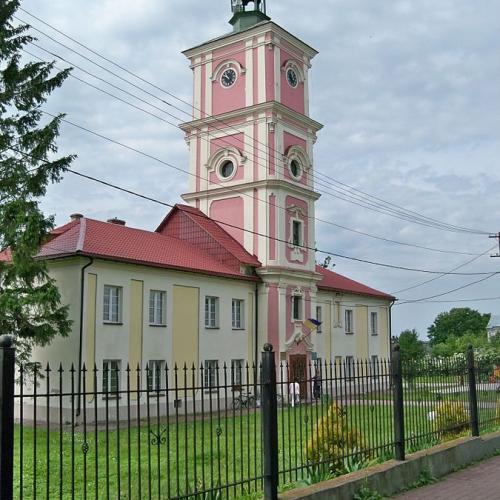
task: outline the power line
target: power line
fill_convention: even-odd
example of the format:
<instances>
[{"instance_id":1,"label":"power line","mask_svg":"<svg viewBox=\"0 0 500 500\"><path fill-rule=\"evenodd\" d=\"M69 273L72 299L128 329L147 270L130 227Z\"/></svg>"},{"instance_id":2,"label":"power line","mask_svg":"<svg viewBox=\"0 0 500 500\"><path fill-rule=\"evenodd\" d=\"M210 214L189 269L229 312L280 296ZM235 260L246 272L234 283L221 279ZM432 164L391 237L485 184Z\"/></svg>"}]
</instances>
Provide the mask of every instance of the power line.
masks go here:
<instances>
[{"instance_id":1,"label":"power line","mask_svg":"<svg viewBox=\"0 0 500 500\"><path fill-rule=\"evenodd\" d=\"M313 220L355 233L360 235L398 245L416 248L433 252L463 255L481 255L468 252L462 252L455 250L447 250L429 247L422 245L394 240L355 229L330 221L307 215L308 219ZM120 97L90 83L70 73L71 77L88 86L122 102L159 120L170 125L177 127L177 125L163 118ZM71 65L79 69L85 73L145 103L175 118L179 118L149 103L145 100L113 84L74 64L70 61L34 43L31 44L57 58L61 59ZM198 174L194 174L187 170L181 169L187 174L202 180L209 181L209 179ZM24 48L23 51L27 54L42 61L44 60ZM232 191L235 187L226 186L220 182L214 181L219 185L227 187ZM259 202L269 205L269 201L257 198ZM275 207L286 211L285 207L277 205ZM241 193L238 189L238 193L254 198L246 193Z\"/></svg>"},{"instance_id":2,"label":"power line","mask_svg":"<svg viewBox=\"0 0 500 500\"><path fill-rule=\"evenodd\" d=\"M491 250L496 247L492 247L484 252L469 260L455 267L448 272L441 275L422 282L400 290L393 292L394 295L410 290L414 289L429 283L437 280L447 275L451 272L458 270L477 260L491 251Z\"/></svg>"},{"instance_id":3,"label":"power line","mask_svg":"<svg viewBox=\"0 0 500 500\"><path fill-rule=\"evenodd\" d=\"M415 303L415 305L425 304L440 303L455 303L474 302L489 301L500 300L500 296L498 297L474 298L469 299L447 300L436 300L420 301Z\"/></svg>"},{"instance_id":4,"label":"power line","mask_svg":"<svg viewBox=\"0 0 500 500\"><path fill-rule=\"evenodd\" d=\"M387 268L413 272L419 272L429 274L444 274L447 272L421 269L406 267L362 259L312 247L304 245L296 245L298 248L348 260ZM171 204L131 190L112 183L68 168L67 172L117 190L173 209L176 206ZM277 242L288 244L288 241L244 228L230 223L209 217L205 214L201 213L194 213L193 215L216 222L218 224L236 229ZM110 142L119 145L136 152L154 159L155 158L132 147L116 141L84 127L73 123L65 119L60 120L64 122L100 137L104 138ZM500 272L448 273L449 274L464 276L479 276L500 274ZM22 155L33 157L30 154L19 150L13 147L9 148ZM36 159L45 163L49 163L48 161ZM43 111L43 113L54 116L50 113Z\"/></svg>"},{"instance_id":5,"label":"power line","mask_svg":"<svg viewBox=\"0 0 500 500\"><path fill-rule=\"evenodd\" d=\"M307 215L308 219L318 221L357 234L374 239L402 246L406 246L434 252L452 254L480 256L482 254L475 254L467 252L439 249L413 243L403 242L358 230L330 221ZM149 103L145 100L134 94L111 83L76 65L72 62L42 47L35 43L31 44L55 57L60 59L77 68L83 72L141 101L148 105L177 119L177 117L156 106ZM71 73L71 77L88 86L122 102L159 120L177 128L176 124L157 115L126 100L88 82ZM207 178L183 169L177 169L201 180L210 181ZM254 197L224 184L220 182L215 181L215 183L254 199ZM40 57L23 48L24 52L33 57L43 61ZM259 202L269 205L269 201L257 198ZM285 207L274 205L278 208L287 211Z\"/></svg>"},{"instance_id":6,"label":"power line","mask_svg":"<svg viewBox=\"0 0 500 500\"><path fill-rule=\"evenodd\" d=\"M445 223L418 213L364 192L346 184L336 180L316 170L315 175L324 177L341 186L341 189L348 192L348 195L353 196L353 191L361 193L362 198L355 194L357 200L364 203L368 203L368 205L359 205L383 214L394 216L410 222L415 223L436 229L457 232L464 232L476 234L489 234L488 232ZM99 53L40 18L26 10L21 8L21 10L35 19L107 62L111 64L130 75L173 98L200 112L208 118L207 114L197 108L190 103L178 97L174 94L158 86ZM31 27L53 41L71 51L107 72L135 87L166 104L190 116L185 110L181 109L151 93L143 88L127 80L54 38L35 27ZM391 207L395 207L407 213L400 212L386 206L381 206L379 202L378 207L386 211L375 210L369 206L378 206L366 201L366 196L371 198ZM277 159L282 155L268 145L258 140L256 142L263 145L268 151L272 151L277 154ZM216 117L212 116L211 118L224 125L240 132L240 130ZM341 198L329 192L325 193L348 202L353 203L353 201L345 198ZM23 21L16 17L17 20L24 24L28 24ZM388 213L387 210L394 213ZM338 192L335 188L331 188Z\"/></svg>"},{"instance_id":7,"label":"power line","mask_svg":"<svg viewBox=\"0 0 500 500\"><path fill-rule=\"evenodd\" d=\"M402 301L397 303L396 305L412 304L436 298L447 295L454 292L459 291L474 285L485 281L499 274L500 272L494 272L487 276L477 280L451 290L442 293L419 299Z\"/></svg>"},{"instance_id":8,"label":"power line","mask_svg":"<svg viewBox=\"0 0 500 500\"><path fill-rule=\"evenodd\" d=\"M372 196L362 192L361 196L344 188L338 189L320 179L319 181L312 172L311 176L324 190L317 190L323 194L327 194L335 198L378 213L431 228L447 231L463 233L470 233L471 231L455 227L445 227L442 223L437 224L427 221L422 217L409 216L403 212L366 200L366 196ZM186 112L161 98L111 71L57 40L38 29L33 27L37 31L56 43L71 51L117 78L138 89L150 96L186 114ZM29 43L57 58L62 60L99 80L104 82L113 87L180 121L181 118L166 111L98 76L84 69L60 55L42 47L34 42ZM279 171L279 164L283 155L265 144L266 149L275 153L276 167ZM266 158L262 158L257 154L249 153L254 159L266 161ZM161 120L179 129L179 125L162 119ZM216 138L231 146L234 145L223 138ZM240 134L240 130L231 125L226 125ZM244 142L243 144L253 149L255 145ZM339 181L333 180L337 184L347 186ZM206 132L208 136L215 137L211 132ZM356 191L355 188L348 186L350 190ZM215 130L223 131L225 130L215 127ZM284 173L286 167L284 165L281 168ZM268 153L257 148L258 152ZM205 141L210 142L204 137L200 138ZM262 166L259 162L255 161L256 165ZM118 97L116 97L123 102L127 102ZM483 234L474 231L473 234ZM139 109L135 105L131 104L134 108ZM151 116L156 116L147 111ZM264 144L257 140L258 144ZM100 88L94 86L95 90ZM25 21L16 18L21 22ZM102 91L111 96L108 92ZM224 122L218 119L217 121Z\"/></svg>"}]
</instances>

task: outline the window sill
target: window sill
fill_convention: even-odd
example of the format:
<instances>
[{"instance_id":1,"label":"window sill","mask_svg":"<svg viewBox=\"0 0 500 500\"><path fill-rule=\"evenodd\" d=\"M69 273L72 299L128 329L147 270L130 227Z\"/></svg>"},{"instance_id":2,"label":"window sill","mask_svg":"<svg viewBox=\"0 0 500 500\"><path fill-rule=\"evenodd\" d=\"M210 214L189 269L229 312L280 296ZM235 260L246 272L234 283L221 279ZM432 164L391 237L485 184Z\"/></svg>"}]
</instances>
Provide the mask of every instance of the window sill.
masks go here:
<instances>
[{"instance_id":1,"label":"window sill","mask_svg":"<svg viewBox=\"0 0 500 500\"><path fill-rule=\"evenodd\" d=\"M103 321L103 325L110 326L123 326L123 322L117 322Z\"/></svg>"},{"instance_id":2,"label":"window sill","mask_svg":"<svg viewBox=\"0 0 500 500\"><path fill-rule=\"evenodd\" d=\"M215 389L205 390L204 393L207 394L214 394L218 392L218 390L214 388Z\"/></svg>"},{"instance_id":3,"label":"window sill","mask_svg":"<svg viewBox=\"0 0 500 500\"><path fill-rule=\"evenodd\" d=\"M121 395L109 395L107 396L103 396L102 399L105 400L120 400L122 398Z\"/></svg>"},{"instance_id":4,"label":"window sill","mask_svg":"<svg viewBox=\"0 0 500 500\"><path fill-rule=\"evenodd\" d=\"M151 398L155 399L160 398L164 398L165 396L165 394L159 391L150 391L147 393L150 400ZM165 391L164 389L161 390Z\"/></svg>"},{"instance_id":5,"label":"window sill","mask_svg":"<svg viewBox=\"0 0 500 500\"><path fill-rule=\"evenodd\" d=\"M346 335L354 335L354 332L345 332Z\"/></svg>"},{"instance_id":6,"label":"window sill","mask_svg":"<svg viewBox=\"0 0 500 500\"><path fill-rule=\"evenodd\" d=\"M234 328L233 326L232 330L235 331L243 331L246 329L244 328Z\"/></svg>"},{"instance_id":7,"label":"window sill","mask_svg":"<svg viewBox=\"0 0 500 500\"><path fill-rule=\"evenodd\" d=\"M215 327L205 326L205 329L208 330L218 330L221 328L219 327Z\"/></svg>"},{"instance_id":8,"label":"window sill","mask_svg":"<svg viewBox=\"0 0 500 500\"><path fill-rule=\"evenodd\" d=\"M371 336L378 336L378 333L371 333Z\"/></svg>"},{"instance_id":9,"label":"window sill","mask_svg":"<svg viewBox=\"0 0 500 500\"><path fill-rule=\"evenodd\" d=\"M149 327L156 328L165 328L168 326L165 324L151 324L150 322Z\"/></svg>"}]
</instances>

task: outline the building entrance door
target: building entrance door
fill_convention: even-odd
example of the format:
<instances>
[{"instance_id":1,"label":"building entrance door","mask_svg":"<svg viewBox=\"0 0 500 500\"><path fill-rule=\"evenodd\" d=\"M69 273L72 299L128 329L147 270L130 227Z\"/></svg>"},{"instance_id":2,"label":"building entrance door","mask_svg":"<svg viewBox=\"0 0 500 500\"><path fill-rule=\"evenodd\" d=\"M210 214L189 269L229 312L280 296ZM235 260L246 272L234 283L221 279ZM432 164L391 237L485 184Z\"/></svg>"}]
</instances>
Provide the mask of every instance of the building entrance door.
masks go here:
<instances>
[{"instance_id":1,"label":"building entrance door","mask_svg":"<svg viewBox=\"0 0 500 500\"><path fill-rule=\"evenodd\" d=\"M290 378L289 383L294 382L296 379L299 383L300 387L300 396L301 400L307 399L307 355L297 354L299 355L290 355Z\"/></svg>"}]
</instances>

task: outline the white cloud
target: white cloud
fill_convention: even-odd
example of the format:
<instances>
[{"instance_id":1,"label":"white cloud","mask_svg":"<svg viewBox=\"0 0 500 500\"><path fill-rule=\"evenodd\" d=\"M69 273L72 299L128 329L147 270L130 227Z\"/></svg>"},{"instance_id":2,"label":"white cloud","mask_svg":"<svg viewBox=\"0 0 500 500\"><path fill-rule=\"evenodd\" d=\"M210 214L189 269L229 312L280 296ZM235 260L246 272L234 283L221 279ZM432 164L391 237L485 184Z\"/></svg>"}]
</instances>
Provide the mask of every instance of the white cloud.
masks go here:
<instances>
[{"instance_id":1,"label":"white cloud","mask_svg":"<svg viewBox=\"0 0 500 500\"><path fill-rule=\"evenodd\" d=\"M286 2L269 2L269 12L275 21L320 51L313 65L311 87L312 117L325 124L316 146L315 165L318 170L379 197L449 223L495 231L499 228L498 208L500 141L500 59L498 55L498 24L500 6L496 0L414 0L374 2L370 0L308 1L290 0ZM180 51L228 31L229 3L192 0L71 0L25 0L22 6L175 95L191 101L191 70ZM153 154L186 170L189 156L181 132L70 79L50 100L49 110L66 112L71 120ZM174 204L186 189L188 176L64 125L59 143L62 151L78 153L75 169L113 181ZM113 192L67 175L63 183L51 188L43 206L62 223L75 210L97 218L122 217L135 226L154 228L168 209ZM319 217L388 238L461 251L481 252L493 244L489 238L438 231L404 223L323 194L316 211ZM411 267L446 270L467 260L467 256L431 253L376 241L317 223L317 246L363 258ZM337 271L390 292L424 280L429 276L378 268L337 259ZM453 304L396 307L394 315L394 331L416 326L422 335L437 313ZM476 278L447 277L401 295L405 298L435 295ZM454 298L498 295L498 277L455 294ZM125 84L39 36L41 44L121 86ZM485 257L464 271L498 270L498 262ZM499 303L475 303L484 312L500 312ZM150 87L149 91L175 104L173 99ZM174 110L181 119L188 117Z\"/></svg>"}]
</instances>

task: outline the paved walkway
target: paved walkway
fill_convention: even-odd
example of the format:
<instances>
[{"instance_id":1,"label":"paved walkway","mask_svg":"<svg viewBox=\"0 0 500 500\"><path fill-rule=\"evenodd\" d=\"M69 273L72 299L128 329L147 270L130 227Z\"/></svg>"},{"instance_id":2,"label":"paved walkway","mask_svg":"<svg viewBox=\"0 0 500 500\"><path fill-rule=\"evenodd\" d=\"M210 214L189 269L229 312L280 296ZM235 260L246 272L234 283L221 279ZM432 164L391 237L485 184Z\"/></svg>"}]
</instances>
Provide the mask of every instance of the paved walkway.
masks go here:
<instances>
[{"instance_id":1,"label":"paved walkway","mask_svg":"<svg viewBox=\"0 0 500 500\"><path fill-rule=\"evenodd\" d=\"M500 500L500 456L498 456L444 477L438 483L412 490L396 497L397 499L406 500L417 500L426 499L439 500L443 499L464 500Z\"/></svg>"}]
</instances>

